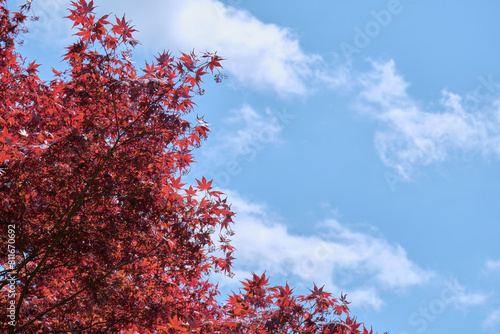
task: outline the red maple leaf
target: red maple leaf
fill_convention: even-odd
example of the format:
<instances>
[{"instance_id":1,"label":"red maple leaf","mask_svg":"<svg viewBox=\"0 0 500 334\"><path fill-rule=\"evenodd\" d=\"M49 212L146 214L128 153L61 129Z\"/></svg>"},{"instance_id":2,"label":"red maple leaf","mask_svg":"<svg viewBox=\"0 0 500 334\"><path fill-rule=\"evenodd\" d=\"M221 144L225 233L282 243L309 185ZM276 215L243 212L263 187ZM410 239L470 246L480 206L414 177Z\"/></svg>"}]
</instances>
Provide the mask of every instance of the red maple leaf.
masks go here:
<instances>
[{"instance_id":1,"label":"red maple leaf","mask_svg":"<svg viewBox=\"0 0 500 334\"><path fill-rule=\"evenodd\" d=\"M32 75L36 73L37 72L38 72L37 68L41 65L37 64L35 64L35 61L34 61L30 63L28 69L26 70L29 75Z\"/></svg>"},{"instance_id":2,"label":"red maple leaf","mask_svg":"<svg viewBox=\"0 0 500 334\"><path fill-rule=\"evenodd\" d=\"M208 181L204 178L206 177L202 177L202 180L196 180L198 184L197 188L203 191L203 190L210 191L208 190L212 189L212 181L206 182Z\"/></svg>"},{"instance_id":3,"label":"red maple leaf","mask_svg":"<svg viewBox=\"0 0 500 334\"><path fill-rule=\"evenodd\" d=\"M188 189L185 189L186 194L189 196L195 196L196 194L196 189L195 191L191 185Z\"/></svg>"}]
</instances>

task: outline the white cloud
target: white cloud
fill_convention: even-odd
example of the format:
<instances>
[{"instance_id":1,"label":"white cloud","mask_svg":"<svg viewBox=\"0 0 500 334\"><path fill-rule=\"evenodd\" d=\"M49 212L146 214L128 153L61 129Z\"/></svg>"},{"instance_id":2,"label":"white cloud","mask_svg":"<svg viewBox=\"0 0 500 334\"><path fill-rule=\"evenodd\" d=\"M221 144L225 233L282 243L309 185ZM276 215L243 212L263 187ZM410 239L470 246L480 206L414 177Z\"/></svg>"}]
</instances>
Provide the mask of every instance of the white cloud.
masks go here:
<instances>
[{"instance_id":1,"label":"white cloud","mask_svg":"<svg viewBox=\"0 0 500 334\"><path fill-rule=\"evenodd\" d=\"M453 280L448 280L446 284L448 289L454 294L450 299L451 303L457 307L467 307L480 305L484 303L488 297L488 295L481 293L474 293L466 292L466 288L462 285L455 279L451 279Z\"/></svg>"},{"instance_id":2,"label":"white cloud","mask_svg":"<svg viewBox=\"0 0 500 334\"><path fill-rule=\"evenodd\" d=\"M240 108L231 110L231 116L225 119L221 126L225 129L221 131L217 131L218 134L213 137L203 153L204 157L209 157L209 161L220 164L235 160L242 155L249 161L254 159L257 153L269 145L277 145L281 143L280 135L283 128L286 124L282 122L277 114L279 112L267 109L263 112L258 112L249 105L245 104Z\"/></svg>"},{"instance_id":3,"label":"white cloud","mask_svg":"<svg viewBox=\"0 0 500 334\"><path fill-rule=\"evenodd\" d=\"M356 267L361 267L371 272L381 285L391 288L403 287L421 283L429 277L429 273L422 270L409 260L405 251L400 245L391 245L383 239L367 234L353 231L334 220L329 220L324 224L324 228L328 229L331 233L326 237L335 244L339 244L353 256L352 258L347 257L347 264ZM340 262L344 261L339 259Z\"/></svg>"},{"instance_id":4,"label":"white cloud","mask_svg":"<svg viewBox=\"0 0 500 334\"><path fill-rule=\"evenodd\" d=\"M326 285L327 290L339 294L341 284L346 289L354 305L370 306L376 309L380 308L384 303L379 295L381 291L389 291L406 288L423 283L434 274L420 268L410 260L401 246L391 244L382 238L353 230L334 220L329 220L320 224L321 230L328 230L328 234L307 236L290 233L279 217L275 217L265 205L248 202L235 192L226 191L236 213L235 234L232 244L236 247L236 267L250 268L256 272L266 272L271 275L284 275L299 281L305 286L310 286L313 282L319 285Z\"/></svg>"},{"instance_id":5,"label":"white cloud","mask_svg":"<svg viewBox=\"0 0 500 334\"><path fill-rule=\"evenodd\" d=\"M388 166L392 168L403 178L410 179L419 167L443 161L452 157L457 153L479 153L485 155L500 156L500 111L499 104L495 102L479 111L469 111L464 108L464 97L445 91L442 94L442 98L436 110L428 110L407 94L408 83L397 72L393 60L383 63L373 62L373 70L359 76L359 82L362 88L358 102L357 107L381 122L384 127L375 134L375 145L382 161Z\"/></svg>"},{"instance_id":6,"label":"white cloud","mask_svg":"<svg viewBox=\"0 0 500 334\"><path fill-rule=\"evenodd\" d=\"M483 329L487 330L488 331L496 332L500 326L500 309L496 309L491 312L488 316L483 323Z\"/></svg>"},{"instance_id":7,"label":"white cloud","mask_svg":"<svg viewBox=\"0 0 500 334\"><path fill-rule=\"evenodd\" d=\"M227 59L224 64L226 70L241 83L264 89L271 88L281 94L289 93L303 95L307 93L307 85L306 80L313 75L311 66L321 60L318 56L306 53L300 48L298 39L288 29L280 27L274 24L262 22L246 11L229 6L214 0L190 0L186 1L167 1L168 5L165 12L162 29L168 39L177 46L185 50L195 49L216 51Z\"/></svg>"},{"instance_id":8,"label":"white cloud","mask_svg":"<svg viewBox=\"0 0 500 334\"><path fill-rule=\"evenodd\" d=\"M382 299L376 289L372 287L368 288L364 288L356 289L354 291L350 291L347 298L350 301L354 301L353 304L355 306L364 306L364 307L368 306L376 310L380 310L382 306L386 304Z\"/></svg>"},{"instance_id":9,"label":"white cloud","mask_svg":"<svg viewBox=\"0 0 500 334\"><path fill-rule=\"evenodd\" d=\"M28 21L27 25L30 33L25 36L27 46L31 46L32 43L39 47L40 43L47 45L53 45L60 48L70 43L73 38L71 36L76 32L71 30L72 22L68 19L64 19L70 12L66 9L70 6L70 1L60 0L46 0L42 2L33 1L30 14L35 15L38 19L35 21Z\"/></svg>"},{"instance_id":10,"label":"white cloud","mask_svg":"<svg viewBox=\"0 0 500 334\"><path fill-rule=\"evenodd\" d=\"M495 271L500 270L500 260L495 260L497 261L491 260L487 260L485 264L485 267L487 271Z\"/></svg>"}]
</instances>

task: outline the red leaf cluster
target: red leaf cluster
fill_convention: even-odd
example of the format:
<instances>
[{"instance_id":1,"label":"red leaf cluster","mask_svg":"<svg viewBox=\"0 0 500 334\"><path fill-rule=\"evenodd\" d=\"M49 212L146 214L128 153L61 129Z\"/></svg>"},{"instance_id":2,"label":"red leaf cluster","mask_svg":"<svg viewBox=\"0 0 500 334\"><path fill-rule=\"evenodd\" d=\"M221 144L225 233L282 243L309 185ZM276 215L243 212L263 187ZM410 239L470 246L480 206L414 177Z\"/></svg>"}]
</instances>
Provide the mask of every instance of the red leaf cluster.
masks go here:
<instances>
[{"instance_id":1,"label":"red leaf cluster","mask_svg":"<svg viewBox=\"0 0 500 334\"><path fill-rule=\"evenodd\" d=\"M131 59L131 48L139 42L132 37L135 30L124 17L111 24L107 15L96 18L93 1L73 1L69 17L77 31L78 41L68 47L64 58L68 64L67 71L54 71L55 79L44 83L37 75L38 64L25 62L15 49L17 36L22 30L30 2L20 7L20 12L10 12L4 0L0 0L0 207L1 231L12 231L15 251L8 257L0 256L0 287L10 298L1 298L0 307L5 311L13 303L11 318L3 317L0 322L2 332L19 333L361 333L355 320L349 317L347 305L315 286L308 296L294 296L289 286L269 287L265 274L243 281L243 292L232 294L225 305L217 301L218 287L206 280L213 271L220 271L230 275L234 249L230 244L231 225L234 215L221 192L212 189L212 182L203 178L194 186L182 182L193 160L192 152L206 137L209 130L206 122L199 118L197 127L184 119L194 106L191 97L199 88L202 76L221 67L219 55L206 52L201 62L193 51L176 59L167 52L162 53L138 75ZM8 242L0 244L0 254L9 254Z\"/></svg>"}]
</instances>

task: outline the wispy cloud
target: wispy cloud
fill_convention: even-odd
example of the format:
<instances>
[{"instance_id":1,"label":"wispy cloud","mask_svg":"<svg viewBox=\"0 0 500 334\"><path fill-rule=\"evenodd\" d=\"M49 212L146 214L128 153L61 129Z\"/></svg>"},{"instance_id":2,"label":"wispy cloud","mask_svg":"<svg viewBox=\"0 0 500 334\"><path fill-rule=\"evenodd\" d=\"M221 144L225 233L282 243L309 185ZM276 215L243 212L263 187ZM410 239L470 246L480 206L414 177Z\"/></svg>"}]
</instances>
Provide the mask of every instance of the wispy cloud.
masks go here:
<instances>
[{"instance_id":1,"label":"wispy cloud","mask_svg":"<svg viewBox=\"0 0 500 334\"><path fill-rule=\"evenodd\" d=\"M486 271L490 272L493 271L500 271L500 260L487 260L485 264L485 267Z\"/></svg>"},{"instance_id":2,"label":"wispy cloud","mask_svg":"<svg viewBox=\"0 0 500 334\"><path fill-rule=\"evenodd\" d=\"M60 53L63 53L62 47L65 46L75 39L71 36L76 32L71 30L72 22L64 17L69 14L68 8L70 4L70 1L60 0L46 0L42 2L33 1L30 14L31 14L37 17L37 21L28 21L27 25L30 33L25 35L26 41L26 46L36 45L38 48L41 45L61 48Z\"/></svg>"},{"instance_id":3,"label":"wispy cloud","mask_svg":"<svg viewBox=\"0 0 500 334\"><path fill-rule=\"evenodd\" d=\"M381 237L362 232L355 231L335 220L327 220L315 226L326 232L319 235L302 235L291 233L283 223L265 205L249 202L235 192L226 191L237 213L233 243L237 249L237 268L250 268L254 271L266 271L272 275L286 275L308 286L314 282L321 285L325 284L329 290L339 292L341 288L348 288L350 297L355 305L368 305L378 310L384 303L380 296L381 292L396 289L403 289L426 282L434 274L421 268L410 260L401 246L392 244Z\"/></svg>"},{"instance_id":4,"label":"wispy cloud","mask_svg":"<svg viewBox=\"0 0 500 334\"><path fill-rule=\"evenodd\" d=\"M467 292L466 287L462 285L455 279L450 279L452 280L447 280L447 284L451 287L450 290L453 291L453 296L449 301L458 308L465 308L473 306L481 305L488 299L488 295L484 293L480 292Z\"/></svg>"},{"instance_id":5,"label":"wispy cloud","mask_svg":"<svg viewBox=\"0 0 500 334\"><path fill-rule=\"evenodd\" d=\"M483 328L487 331L495 332L495 334L500 326L500 309L496 309L490 312L490 313L483 323Z\"/></svg>"},{"instance_id":6,"label":"wispy cloud","mask_svg":"<svg viewBox=\"0 0 500 334\"><path fill-rule=\"evenodd\" d=\"M386 62L373 62L373 70L359 75L359 82L362 88L356 107L381 122L382 128L375 134L375 144L380 157L385 164L396 171L403 178L410 179L420 167L443 161L452 157L457 153L476 153L496 156L500 156L500 104L495 101L485 106L481 110L469 111L464 106L464 97L446 91L442 91L442 97L437 106L425 106L410 96L407 91L409 84L396 70L394 61Z\"/></svg>"},{"instance_id":7,"label":"wispy cloud","mask_svg":"<svg viewBox=\"0 0 500 334\"><path fill-rule=\"evenodd\" d=\"M270 108L260 112L256 110L248 104L244 104L240 108L231 110L229 115L220 125L221 129L214 137L203 153L204 156L209 157L211 162L221 164L245 155L247 160L252 160L257 153L268 145L279 145L281 141L280 135L283 128L286 124L278 117L278 111L273 112Z\"/></svg>"},{"instance_id":8,"label":"wispy cloud","mask_svg":"<svg viewBox=\"0 0 500 334\"><path fill-rule=\"evenodd\" d=\"M285 142L282 138L282 133L287 126L297 116L286 108L276 109L267 108L259 112L248 104L244 104L239 108L231 110L230 115L219 123L216 130L214 126L213 135L198 158L199 170L212 179L215 185L221 188L227 187L233 178L238 175L244 170L246 165L255 159L265 150L278 147Z\"/></svg>"},{"instance_id":9,"label":"wispy cloud","mask_svg":"<svg viewBox=\"0 0 500 334\"><path fill-rule=\"evenodd\" d=\"M353 305L359 307L361 306L365 308L370 307L375 310L379 310L386 304L380 295L379 291L373 287L362 287L360 288L356 288L352 291L348 290L348 300L353 301Z\"/></svg>"}]
</instances>

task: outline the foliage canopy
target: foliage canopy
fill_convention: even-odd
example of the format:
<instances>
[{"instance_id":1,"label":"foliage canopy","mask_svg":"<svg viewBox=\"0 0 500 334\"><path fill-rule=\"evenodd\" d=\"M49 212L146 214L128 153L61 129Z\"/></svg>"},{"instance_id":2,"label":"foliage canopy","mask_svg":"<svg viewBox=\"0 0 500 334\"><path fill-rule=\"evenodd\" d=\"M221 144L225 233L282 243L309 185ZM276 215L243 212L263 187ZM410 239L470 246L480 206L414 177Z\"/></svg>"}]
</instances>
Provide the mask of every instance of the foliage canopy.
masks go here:
<instances>
[{"instance_id":1,"label":"foliage canopy","mask_svg":"<svg viewBox=\"0 0 500 334\"><path fill-rule=\"evenodd\" d=\"M162 52L138 72L131 60L131 49L139 42L132 37L135 30L125 18L95 17L93 1L80 0L72 2L68 17L73 23L79 40L68 47L64 57L69 69L55 72L50 83L40 80L35 62L28 63L16 50L16 43L28 17L31 1L20 7L17 13L6 8L7 0L0 0L0 201L0 219L4 238L0 246L1 290L7 298L1 298L0 307L8 313L0 322L3 332L20 333L371 333L350 317L345 295L337 299L316 286L306 296L296 296L288 285L271 287L264 273L245 280L239 293L233 293L224 305L217 301L218 287L207 280L211 273L220 271L230 275L234 249L230 242L234 214L222 193L213 189L210 181L204 178L189 186L181 182L193 160L192 151L206 139L209 129L201 117L195 126L184 118L195 107L191 97L202 92L200 85L205 74L212 73L220 82L221 57L211 52L183 54L177 59L168 52Z\"/></svg>"}]
</instances>

